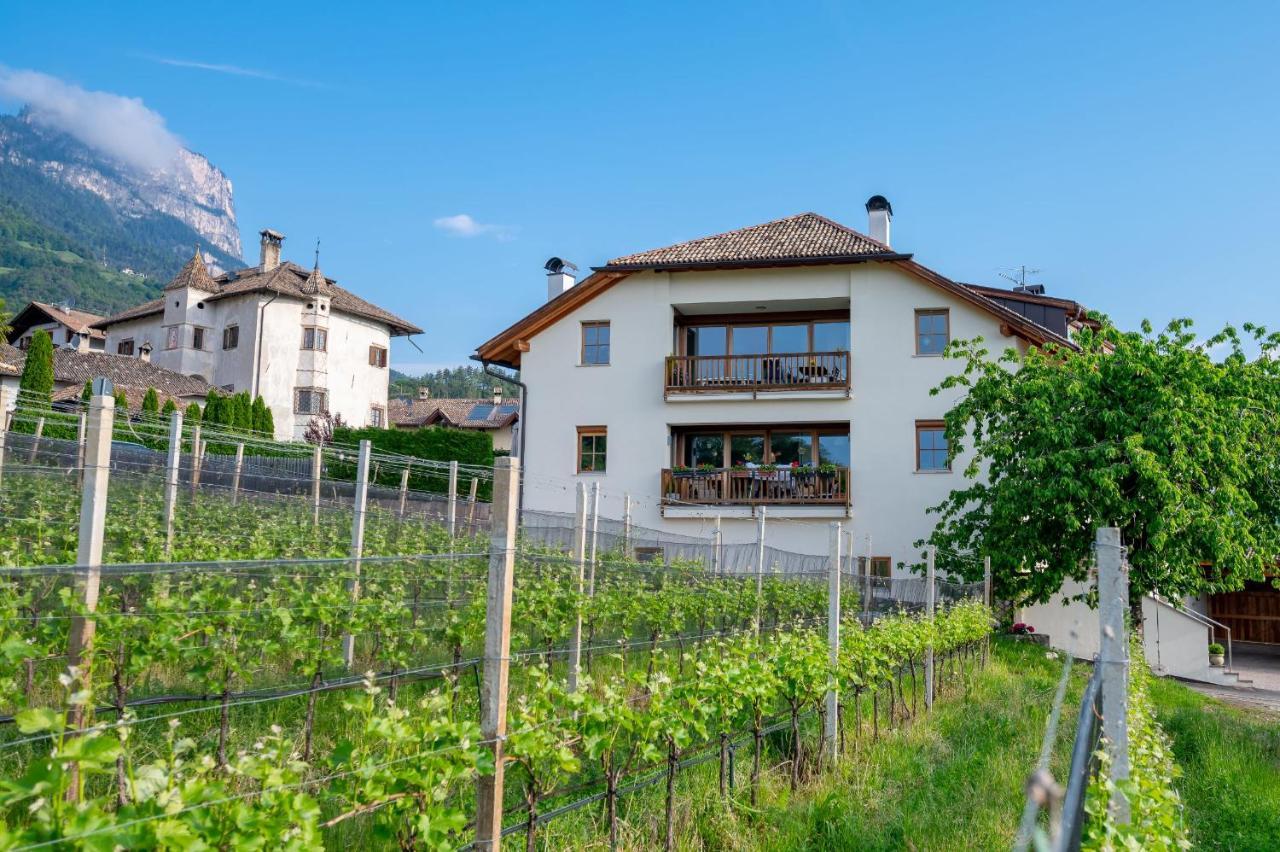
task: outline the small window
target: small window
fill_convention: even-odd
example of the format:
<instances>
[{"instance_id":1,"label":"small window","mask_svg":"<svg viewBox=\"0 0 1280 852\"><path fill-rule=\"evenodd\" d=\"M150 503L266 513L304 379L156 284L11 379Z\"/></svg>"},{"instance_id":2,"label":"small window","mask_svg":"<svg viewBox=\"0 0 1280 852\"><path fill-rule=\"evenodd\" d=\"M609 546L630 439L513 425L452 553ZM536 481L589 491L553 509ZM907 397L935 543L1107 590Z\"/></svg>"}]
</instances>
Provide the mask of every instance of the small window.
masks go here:
<instances>
[{"instance_id":1,"label":"small window","mask_svg":"<svg viewBox=\"0 0 1280 852\"><path fill-rule=\"evenodd\" d=\"M610 323L606 321L582 322L582 340L581 363L585 365L608 365L610 361Z\"/></svg>"},{"instance_id":2,"label":"small window","mask_svg":"<svg viewBox=\"0 0 1280 852\"><path fill-rule=\"evenodd\" d=\"M945 432L945 424L941 421L916 421L917 471L950 471L949 450Z\"/></svg>"},{"instance_id":3,"label":"small window","mask_svg":"<svg viewBox=\"0 0 1280 852\"><path fill-rule=\"evenodd\" d=\"M590 426L588 427L578 427L578 462L577 469L579 473L604 473L606 469L607 429L602 426Z\"/></svg>"},{"instance_id":4,"label":"small window","mask_svg":"<svg viewBox=\"0 0 1280 852\"><path fill-rule=\"evenodd\" d=\"M325 390L314 388L298 388L295 392L295 413L316 415L324 413L327 409L327 399Z\"/></svg>"},{"instance_id":5,"label":"small window","mask_svg":"<svg viewBox=\"0 0 1280 852\"><path fill-rule=\"evenodd\" d=\"M197 350L204 350L204 329L200 327L195 327L193 330L192 347Z\"/></svg>"},{"instance_id":6,"label":"small window","mask_svg":"<svg viewBox=\"0 0 1280 852\"><path fill-rule=\"evenodd\" d=\"M376 345L369 346L369 364L374 367L383 368L387 367L387 349Z\"/></svg>"},{"instance_id":7,"label":"small window","mask_svg":"<svg viewBox=\"0 0 1280 852\"><path fill-rule=\"evenodd\" d=\"M134 339L127 339L119 342L117 346L117 354L121 355L130 356L134 354Z\"/></svg>"},{"instance_id":8,"label":"small window","mask_svg":"<svg viewBox=\"0 0 1280 852\"><path fill-rule=\"evenodd\" d=\"M372 406L370 410L370 425L376 428L382 428L384 425L384 420L385 416L383 407L377 406Z\"/></svg>"},{"instance_id":9,"label":"small window","mask_svg":"<svg viewBox=\"0 0 1280 852\"><path fill-rule=\"evenodd\" d=\"M661 563L665 563L665 554L662 547L648 546L646 547L636 547L634 550L636 562L645 563L654 562Z\"/></svg>"},{"instance_id":10,"label":"small window","mask_svg":"<svg viewBox=\"0 0 1280 852\"><path fill-rule=\"evenodd\" d=\"M890 557L886 556L872 556L869 562L869 576L879 578L891 578L892 572L892 562Z\"/></svg>"},{"instance_id":11,"label":"small window","mask_svg":"<svg viewBox=\"0 0 1280 852\"><path fill-rule=\"evenodd\" d=\"M915 311L916 333L916 354L923 356L937 356L942 355L949 341L949 311L945 309L931 309Z\"/></svg>"},{"instance_id":12,"label":"small window","mask_svg":"<svg viewBox=\"0 0 1280 852\"><path fill-rule=\"evenodd\" d=\"M166 349L175 349L179 347L181 338L180 327L176 326L167 327L166 336Z\"/></svg>"},{"instance_id":13,"label":"small window","mask_svg":"<svg viewBox=\"0 0 1280 852\"><path fill-rule=\"evenodd\" d=\"M322 328L312 327L304 327L303 331L302 350L326 351L327 347L327 330Z\"/></svg>"},{"instance_id":14,"label":"small window","mask_svg":"<svg viewBox=\"0 0 1280 852\"><path fill-rule=\"evenodd\" d=\"M71 330L67 329L65 333L65 342L69 344L72 343L75 337L75 333Z\"/></svg>"},{"instance_id":15,"label":"small window","mask_svg":"<svg viewBox=\"0 0 1280 852\"><path fill-rule=\"evenodd\" d=\"M222 348L226 350L238 348L238 342L239 330L237 324L224 328L222 335Z\"/></svg>"}]
</instances>

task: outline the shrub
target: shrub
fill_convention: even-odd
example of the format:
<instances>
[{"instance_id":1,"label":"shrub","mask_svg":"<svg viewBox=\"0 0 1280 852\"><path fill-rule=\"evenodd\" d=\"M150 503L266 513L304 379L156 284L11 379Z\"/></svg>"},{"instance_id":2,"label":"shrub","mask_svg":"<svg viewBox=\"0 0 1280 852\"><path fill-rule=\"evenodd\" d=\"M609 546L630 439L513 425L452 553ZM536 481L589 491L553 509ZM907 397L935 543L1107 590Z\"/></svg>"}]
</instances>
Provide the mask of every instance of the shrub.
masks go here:
<instances>
[{"instance_id":1,"label":"shrub","mask_svg":"<svg viewBox=\"0 0 1280 852\"><path fill-rule=\"evenodd\" d=\"M1211 655L1222 655L1226 652L1224 646L1215 642L1208 645L1208 653Z\"/></svg>"}]
</instances>

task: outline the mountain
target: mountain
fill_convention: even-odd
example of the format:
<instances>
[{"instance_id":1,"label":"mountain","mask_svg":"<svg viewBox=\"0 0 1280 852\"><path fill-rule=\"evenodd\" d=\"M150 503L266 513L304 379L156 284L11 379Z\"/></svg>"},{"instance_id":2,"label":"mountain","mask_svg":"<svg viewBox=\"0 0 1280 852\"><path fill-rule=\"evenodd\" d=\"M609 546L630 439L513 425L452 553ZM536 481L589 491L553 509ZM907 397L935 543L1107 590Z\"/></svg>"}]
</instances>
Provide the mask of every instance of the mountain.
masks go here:
<instances>
[{"instance_id":1,"label":"mountain","mask_svg":"<svg viewBox=\"0 0 1280 852\"><path fill-rule=\"evenodd\" d=\"M108 156L70 136L39 124L25 111L17 115L0 115L0 294L12 312L29 299L70 303L87 311L112 312L156 296L199 243L211 265L224 268L244 266L230 180L203 156L182 148L170 168L144 171Z\"/></svg>"},{"instance_id":2,"label":"mountain","mask_svg":"<svg viewBox=\"0 0 1280 852\"><path fill-rule=\"evenodd\" d=\"M393 369L390 375L389 396L416 400L419 386L429 388L432 398L489 398L495 387L503 387L504 397L519 397L518 386L485 373L482 369L469 365L450 368L444 368L426 373L419 377L413 377Z\"/></svg>"}]
</instances>

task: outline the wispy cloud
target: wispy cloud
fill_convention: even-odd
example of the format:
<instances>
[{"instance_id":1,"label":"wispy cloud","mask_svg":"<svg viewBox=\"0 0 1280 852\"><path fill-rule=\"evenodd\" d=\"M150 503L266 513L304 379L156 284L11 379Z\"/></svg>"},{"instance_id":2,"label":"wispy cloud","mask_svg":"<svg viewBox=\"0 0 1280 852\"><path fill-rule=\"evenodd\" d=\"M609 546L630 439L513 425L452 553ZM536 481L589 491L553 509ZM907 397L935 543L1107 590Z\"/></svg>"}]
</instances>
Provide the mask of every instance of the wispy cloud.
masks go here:
<instances>
[{"instance_id":1,"label":"wispy cloud","mask_svg":"<svg viewBox=\"0 0 1280 852\"><path fill-rule=\"evenodd\" d=\"M30 70L16 70L0 66L0 99L17 101L29 107L32 120L40 125L69 134L87 145L138 168L168 170L176 161L181 142L166 126L162 116L145 106L141 100L108 92L87 90L53 76Z\"/></svg>"},{"instance_id":2,"label":"wispy cloud","mask_svg":"<svg viewBox=\"0 0 1280 852\"><path fill-rule=\"evenodd\" d=\"M171 57L144 55L140 58L156 63L174 67L186 68L284 83L293 85L323 88L324 84L315 81L284 76L270 71L245 67L233 64L214 63Z\"/></svg>"},{"instance_id":3,"label":"wispy cloud","mask_svg":"<svg viewBox=\"0 0 1280 852\"><path fill-rule=\"evenodd\" d=\"M508 240L514 237L514 228L507 226L477 222L471 215L464 213L454 215L436 218L433 222L434 227L456 237L470 238L484 236L490 236L500 240Z\"/></svg>"}]
</instances>

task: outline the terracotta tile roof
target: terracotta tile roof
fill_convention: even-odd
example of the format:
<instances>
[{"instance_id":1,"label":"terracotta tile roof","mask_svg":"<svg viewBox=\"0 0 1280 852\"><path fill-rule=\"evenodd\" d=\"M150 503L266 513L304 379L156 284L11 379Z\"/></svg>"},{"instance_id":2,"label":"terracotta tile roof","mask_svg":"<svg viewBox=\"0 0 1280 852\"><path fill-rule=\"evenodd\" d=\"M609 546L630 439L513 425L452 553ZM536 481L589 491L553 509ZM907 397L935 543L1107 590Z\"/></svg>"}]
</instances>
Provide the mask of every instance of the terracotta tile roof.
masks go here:
<instances>
[{"instance_id":1,"label":"terracotta tile roof","mask_svg":"<svg viewBox=\"0 0 1280 852\"><path fill-rule=\"evenodd\" d=\"M494 409L491 398L438 398L434 399L409 401L401 399L392 399L388 405L388 416L392 425L403 427L415 427L442 424L457 428L488 429L499 429L518 419L518 403L514 400L504 399L500 407ZM477 418L471 416L478 406L486 406L490 408L489 416Z\"/></svg>"},{"instance_id":2,"label":"terracotta tile roof","mask_svg":"<svg viewBox=\"0 0 1280 852\"><path fill-rule=\"evenodd\" d=\"M899 256L890 247L852 229L812 212L807 212L766 223L656 249L613 258L604 268L660 268L763 263L794 263L809 260L827 261L854 257Z\"/></svg>"},{"instance_id":3,"label":"terracotta tile roof","mask_svg":"<svg viewBox=\"0 0 1280 852\"><path fill-rule=\"evenodd\" d=\"M256 266L217 276L211 279L215 287L210 296L210 301L230 296L255 292L273 292L302 299L314 294L321 286L327 288L333 310L385 323L391 327L393 335L422 333L422 329L340 287L331 279L325 278L316 270L306 270L291 262L284 262L266 273ZM113 324L162 312L164 305L163 298L142 304L97 322L95 327L104 328ZM325 282L319 285L317 278Z\"/></svg>"},{"instance_id":4,"label":"terracotta tile roof","mask_svg":"<svg viewBox=\"0 0 1280 852\"><path fill-rule=\"evenodd\" d=\"M102 316L85 311L63 307L38 301L32 301L15 315L11 324L16 328L22 325L24 329L30 325L40 324L38 320L24 323L25 315L32 311L43 313L51 321L57 322L77 333L88 333L91 338L101 339L105 338L105 333L97 329L89 328L92 324L101 320Z\"/></svg>"},{"instance_id":5,"label":"terracotta tile roof","mask_svg":"<svg viewBox=\"0 0 1280 852\"><path fill-rule=\"evenodd\" d=\"M201 253L197 245L194 255L182 268L179 272L165 287L164 291L183 289L188 287L210 293L218 293L218 287L208 272Z\"/></svg>"},{"instance_id":6,"label":"terracotta tile roof","mask_svg":"<svg viewBox=\"0 0 1280 852\"><path fill-rule=\"evenodd\" d=\"M170 397L185 404L184 399L206 396L211 386L203 379L166 369L136 357L96 352L81 352L67 349L55 348L53 352L54 374L56 383L72 386L54 394L54 399L64 399L79 395L85 382L98 377L107 377L118 388L124 389L132 402L136 390L139 404L147 388L155 388L161 396L161 402ZM26 353L7 344L0 344L0 372L7 372L12 368L19 375L25 363Z\"/></svg>"}]
</instances>

